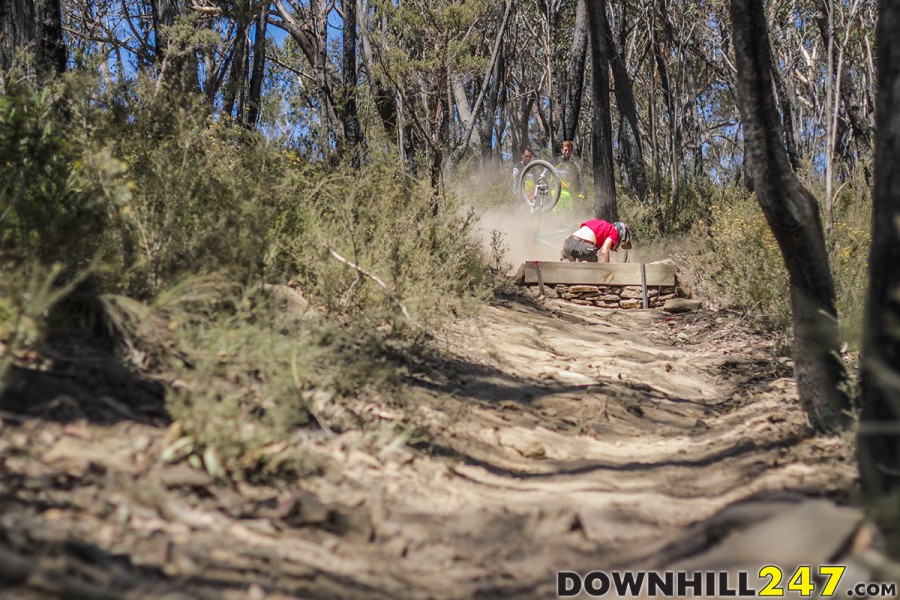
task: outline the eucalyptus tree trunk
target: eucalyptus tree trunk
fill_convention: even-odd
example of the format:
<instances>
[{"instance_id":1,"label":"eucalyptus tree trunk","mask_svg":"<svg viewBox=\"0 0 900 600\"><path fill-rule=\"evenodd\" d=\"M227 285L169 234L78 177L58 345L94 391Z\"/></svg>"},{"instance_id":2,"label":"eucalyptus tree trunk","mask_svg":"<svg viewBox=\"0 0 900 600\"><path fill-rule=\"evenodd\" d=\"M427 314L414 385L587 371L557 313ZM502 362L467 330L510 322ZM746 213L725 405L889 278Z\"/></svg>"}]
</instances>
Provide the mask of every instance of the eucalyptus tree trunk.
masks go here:
<instances>
[{"instance_id":1,"label":"eucalyptus tree trunk","mask_svg":"<svg viewBox=\"0 0 900 600\"><path fill-rule=\"evenodd\" d=\"M794 54L796 50L791 43L790 55L779 58L775 49L774 40L770 39L771 46L770 51L774 58L772 74L778 101L778 106L781 111L786 150L792 167L795 172L799 171L802 165L802 147L799 123L800 114L799 103L790 70L794 62ZM785 73L779 68L779 63L785 63ZM793 23L786 26L793 27ZM781 24L775 24L780 28Z\"/></svg>"},{"instance_id":2,"label":"eucalyptus tree trunk","mask_svg":"<svg viewBox=\"0 0 900 600\"><path fill-rule=\"evenodd\" d=\"M664 40L659 37L671 37L666 35L666 9L665 0L659 0L655 5L655 13L651 26L655 30L659 21L663 23L662 31L656 32L653 36L653 54L659 76L660 87L665 105L668 119L667 153L669 157L669 173L671 189L671 202L668 213L670 217L675 214L680 197L681 171L683 167L683 154L680 129L676 113L675 96L669 75L668 49L663 45Z\"/></svg>"},{"instance_id":3,"label":"eucalyptus tree trunk","mask_svg":"<svg viewBox=\"0 0 900 600\"><path fill-rule=\"evenodd\" d=\"M178 0L151 0L155 42L156 61L159 69L157 86L163 84L187 91L195 91L199 88L198 71L198 60L191 50L183 48L175 48L171 42L168 30L182 13L182 7Z\"/></svg>"},{"instance_id":4,"label":"eucalyptus tree trunk","mask_svg":"<svg viewBox=\"0 0 900 600\"><path fill-rule=\"evenodd\" d=\"M795 119L799 114L797 97L790 77L784 76L778 67L773 65L773 76L779 104L783 118L783 124L786 149L790 163L794 171L799 171L802 165L802 154L798 124Z\"/></svg>"},{"instance_id":5,"label":"eucalyptus tree trunk","mask_svg":"<svg viewBox=\"0 0 900 600\"><path fill-rule=\"evenodd\" d=\"M586 5L589 0L578 0L572 49L570 53L566 79L565 102L562 121L562 140L574 140L577 132L582 100L587 47L589 38L588 31L588 22L586 14Z\"/></svg>"},{"instance_id":6,"label":"eucalyptus tree trunk","mask_svg":"<svg viewBox=\"0 0 900 600\"><path fill-rule=\"evenodd\" d=\"M361 158L360 154L363 143L363 135L358 116L357 105L357 64L356 49L357 25L356 0L347 0L342 3L343 9L343 28L342 32L343 56L343 87L338 109L344 127L346 150L350 153L351 164L359 167Z\"/></svg>"},{"instance_id":7,"label":"eucalyptus tree trunk","mask_svg":"<svg viewBox=\"0 0 900 600\"><path fill-rule=\"evenodd\" d=\"M590 37L592 72L592 99L593 103L591 151L592 157L592 171L594 182L594 213L596 217L611 222L617 220L617 207L612 155L612 140L609 80L609 53L605 14L606 8L606 0L592 0L587 3Z\"/></svg>"},{"instance_id":8,"label":"eucalyptus tree trunk","mask_svg":"<svg viewBox=\"0 0 900 600\"><path fill-rule=\"evenodd\" d=\"M482 164L489 163L493 158L493 145L495 124L499 95L502 87L501 83L503 64L503 53L502 46L487 84L485 97L483 101L482 114L475 124L474 120L475 114L470 115L471 126L478 129L478 136L480 143Z\"/></svg>"},{"instance_id":9,"label":"eucalyptus tree trunk","mask_svg":"<svg viewBox=\"0 0 900 600\"><path fill-rule=\"evenodd\" d=\"M752 176L759 202L781 250L789 276L793 318L795 371L800 399L806 409L813 427L820 432L833 432L848 422L850 404L847 373L840 352L834 289L816 200L793 173L784 148L781 124L775 101L769 40L762 3L757 0L730 0L737 75L737 96L746 143L748 168Z\"/></svg>"},{"instance_id":10,"label":"eucalyptus tree trunk","mask_svg":"<svg viewBox=\"0 0 900 600\"><path fill-rule=\"evenodd\" d=\"M456 112L462 124L474 122L467 92L461 74L453 72L450 76L454 101L456 108ZM480 128L473 131L474 144L479 147L482 146Z\"/></svg>"},{"instance_id":11,"label":"eucalyptus tree trunk","mask_svg":"<svg viewBox=\"0 0 900 600\"><path fill-rule=\"evenodd\" d=\"M249 63L249 52L247 39L251 25L251 17L248 4L246 1L237 7L235 18L235 34L233 46L230 74L224 90L223 99L223 113L228 116L235 116L236 122L242 122L242 115L239 105L243 104L244 91ZM238 106L237 114L235 115L235 107Z\"/></svg>"},{"instance_id":12,"label":"eucalyptus tree trunk","mask_svg":"<svg viewBox=\"0 0 900 600\"><path fill-rule=\"evenodd\" d=\"M248 105L244 121L245 126L252 129L257 126L261 106L262 86L265 70L266 33L268 18L268 2L259 2L253 51L253 61L248 98Z\"/></svg>"},{"instance_id":13,"label":"eucalyptus tree trunk","mask_svg":"<svg viewBox=\"0 0 900 600\"><path fill-rule=\"evenodd\" d=\"M610 63L614 84L614 89L619 115L619 123L618 132L621 151L621 158L627 174L628 183L639 199L643 201L646 195L647 181L636 106L633 91L633 83L628 71L623 55L623 48L616 44L607 20L606 29L608 33L608 46L610 54ZM606 19L605 12L602 17Z\"/></svg>"},{"instance_id":14,"label":"eucalyptus tree trunk","mask_svg":"<svg viewBox=\"0 0 900 600\"><path fill-rule=\"evenodd\" d=\"M369 82L374 104L383 128L389 139L398 138L398 126L399 120L397 94L385 80L376 65L376 56L369 37L370 23L370 11L367 3L362 0L357 0L358 30L362 59Z\"/></svg>"},{"instance_id":15,"label":"eucalyptus tree trunk","mask_svg":"<svg viewBox=\"0 0 900 600\"><path fill-rule=\"evenodd\" d=\"M539 114L543 122L542 124L546 132L548 149L555 155L559 152L562 140L558 139L560 131L559 125L562 121L562 104L565 72L561 70L558 73L554 62L555 46L561 38L559 24L560 18L561 0L538 0L538 5L543 14L542 28L543 32L542 38L545 76L545 90L550 103L546 115L541 109L540 102L538 106Z\"/></svg>"},{"instance_id":16,"label":"eucalyptus tree trunk","mask_svg":"<svg viewBox=\"0 0 900 600\"><path fill-rule=\"evenodd\" d=\"M864 491L875 496L897 491L900 486L900 299L900 169L900 42L896 33L900 27L900 0L880 0L877 33L877 89L875 157L875 178L873 196L873 233L870 251L869 292L861 366L862 376L862 407L857 448L860 471Z\"/></svg>"},{"instance_id":17,"label":"eucalyptus tree trunk","mask_svg":"<svg viewBox=\"0 0 900 600\"><path fill-rule=\"evenodd\" d=\"M319 126L324 136L333 135L337 146L341 146L344 138L344 123L338 117L335 107L334 91L342 85L337 69L327 56L328 40L328 14L331 9L331 4L322 0L311 0L308 7L297 8L298 2L291 1L294 12L288 10L284 0L273 0L275 7L282 21L278 24L288 32L301 49L313 70L316 83L316 91ZM295 12L301 17L299 21L295 17Z\"/></svg>"},{"instance_id":18,"label":"eucalyptus tree trunk","mask_svg":"<svg viewBox=\"0 0 900 600\"><path fill-rule=\"evenodd\" d=\"M1 0L0 5L0 69L6 70L19 65L27 75L35 79L40 84L53 75L64 71L66 62L66 50L63 42L60 0ZM24 64L16 64L16 53L23 49L31 53L31 61Z\"/></svg>"}]
</instances>

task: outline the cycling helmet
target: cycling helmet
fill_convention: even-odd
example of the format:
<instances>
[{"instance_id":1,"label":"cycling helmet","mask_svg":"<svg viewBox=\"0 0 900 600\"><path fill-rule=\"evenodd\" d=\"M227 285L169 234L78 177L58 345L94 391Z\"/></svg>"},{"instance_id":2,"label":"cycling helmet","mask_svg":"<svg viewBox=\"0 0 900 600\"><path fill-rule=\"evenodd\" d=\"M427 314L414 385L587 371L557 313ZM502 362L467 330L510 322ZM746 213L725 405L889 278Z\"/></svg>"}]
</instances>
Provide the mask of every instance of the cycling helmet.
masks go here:
<instances>
[{"instance_id":1,"label":"cycling helmet","mask_svg":"<svg viewBox=\"0 0 900 600\"><path fill-rule=\"evenodd\" d=\"M616 250L620 247L627 250L632 248L631 238L631 234L627 224L620 222L616 222L612 224L616 228L618 235L618 242L616 245Z\"/></svg>"}]
</instances>

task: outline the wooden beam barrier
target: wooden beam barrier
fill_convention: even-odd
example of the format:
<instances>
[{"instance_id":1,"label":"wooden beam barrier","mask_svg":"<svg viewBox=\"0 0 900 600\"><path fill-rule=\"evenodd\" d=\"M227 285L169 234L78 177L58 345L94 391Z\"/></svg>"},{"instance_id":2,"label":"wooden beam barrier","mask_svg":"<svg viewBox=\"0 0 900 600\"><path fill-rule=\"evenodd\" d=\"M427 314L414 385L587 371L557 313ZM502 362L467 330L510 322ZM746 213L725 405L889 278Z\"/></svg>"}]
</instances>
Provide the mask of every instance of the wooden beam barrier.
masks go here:
<instances>
[{"instance_id":1,"label":"wooden beam barrier","mask_svg":"<svg viewBox=\"0 0 900 600\"><path fill-rule=\"evenodd\" d=\"M624 286L632 285L653 287L658 286L674 286L676 282L676 273L674 265L662 263L604 263L540 262L539 272L534 261L526 261L524 265L524 283L532 284L540 282L544 285L561 284L570 284ZM642 276L642 266L646 277L646 285Z\"/></svg>"}]
</instances>

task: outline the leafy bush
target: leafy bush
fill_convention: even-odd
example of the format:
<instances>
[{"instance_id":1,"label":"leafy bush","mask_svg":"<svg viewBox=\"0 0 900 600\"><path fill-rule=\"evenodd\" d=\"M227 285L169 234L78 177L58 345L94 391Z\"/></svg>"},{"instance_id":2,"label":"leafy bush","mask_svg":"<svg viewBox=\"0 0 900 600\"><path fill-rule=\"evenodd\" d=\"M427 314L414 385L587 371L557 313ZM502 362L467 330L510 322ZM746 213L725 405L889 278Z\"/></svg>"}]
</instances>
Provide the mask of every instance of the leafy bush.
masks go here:
<instances>
[{"instance_id":1,"label":"leafy bush","mask_svg":"<svg viewBox=\"0 0 900 600\"><path fill-rule=\"evenodd\" d=\"M111 287L147 299L193 273L230 269L240 273L239 277L261 276L265 246L265 233L277 203L286 197L281 191L283 160L280 152L256 135L237 128L208 123L198 100L159 93L146 83L137 84L127 109L86 115L83 120L93 122L94 132L83 144L110 153L124 165L129 193L119 212L116 229L108 234L108 244L124 249L113 257ZM91 113L93 107L81 104L72 110Z\"/></svg>"},{"instance_id":2,"label":"leafy bush","mask_svg":"<svg viewBox=\"0 0 900 600\"><path fill-rule=\"evenodd\" d=\"M766 320L776 328L785 329L790 326L791 314L787 272L777 243L754 197L743 189L731 188L723 193L713 205L709 221L699 221L694 228L694 237L698 245L697 286L703 295L728 307L748 311Z\"/></svg>"},{"instance_id":3,"label":"leafy bush","mask_svg":"<svg viewBox=\"0 0 900 600\"><path fill-rule=\"evenodd\" d=\"M85 267L96 248L97 233L103 230L106 213L104 198L79 179L77 172L82 162L79 147L72 143L54 105L55 100L49 88L39 93L26 84L20 84L12 80L0 96L0 250L21 260L33 258L47 265L60 262L74 269Z\"/></svg>"},{"instance_id":4,"label":"leafy bush","mask_svg":"<svg viewBox=\"0 0 900 600\"><path fill-rule=\"evenodd\" d=\"M641 243L690 233L696 223L709 221L712 206L721 191L708 180L699 178L681 182L677 199L672 196L671 180L660 181L663 187L660 191L658 197L654 197L654 193L648 190L646 199L642 202L638 201L627 187L619 187L619 217L640 233Z\"/></svg>"},{"instance_id":5,"label":"leafy bush","mask_svg":"<svg viewBox=\"0 0 900 600\"><path fill-rule=\"evenodd\" d=\"M13 351L35 345L47 331L47 311L89 273L90 287L126 359L144 374L170 383L167 404L194 456L219 474L261 476L272 471L264 448L285 438L312 418L310 398L326 393L335 405L349 397L392 390L403 354L413 353L429 328L491 291L493 276L475 233L475 219L451 196L436 197L431 188L402 171L394 161L377 157L360 169L309 164L293 152L246 130L208 121L198 99L182 96L176 99L142 82L113 93L97 89L95 82L76 76L57 82L52 91L37 95L26 88L0 97L0 189L5 203L0 224L0 244L23 265L0 275L0 335ZM314 304L311 317L299 319L263 290L289 282ZM77 321L80 304L75 303L57 317ZM0 376L15 359L11 350L2 358Z\"/></svg>"},{"instance_id":6,"label":"leafy bush","mask_svg":"<svg viewBox=\"0 0 900 600\"><path fill-rule=\"evenodd\" d=\"M777 243L754 196L742 189L732 188L719 192L714 198L710 219L698 222L693 231L694 245L692 261L697 290L711 302L748 312L770 327L787 331L791 323L791 311L787 272ZM843 338L851 347L858 347L867 285L867 259L870 241L869 227L871 211L867 188L850 186L845 189L836 217L834 243L830 257L836 292L836 302Z\"/></svg>"},{"instance_id":7,"label":"leafy bush","mask_svg":"<svg viewBox=\"0 0 900 600\"><path fill-rule=\"evenodd\" d=\"M851 349L858 350L862 340L862 328L868 282L868 259L871 240L872 208L872 192L870 182L866 180L863 166L859 166L836 191L834 233L831 241L826 239L829 251L829 257L836 290L836 304L842 338ZM824 182L815 180L810 182L804 182L818 198L825 198Z\"/></svg>"},{"instance_id":8,"label":"leafy bush","mask_svg":"<svg viewBox=\"0 0 900 600\"><path fill-rule=\"evenodd\" d=\"M339 170L323 176L309 169L295 175L293 186L297 192L294 202L284 208L269 233L269 251L267 264L295 279L303 290L332 313L353 314L365 312L376 322L395 319L405 306L419 319L426 320L461 308L466 297L476 297L487 292L492 284L491 273L474 232L475 218L471 212L462 212L453 196L440 199L440 211L434 215L434 195L427 185L413 178L386 159L377 160L357 171Z\"/></svg>"}]
</instances>

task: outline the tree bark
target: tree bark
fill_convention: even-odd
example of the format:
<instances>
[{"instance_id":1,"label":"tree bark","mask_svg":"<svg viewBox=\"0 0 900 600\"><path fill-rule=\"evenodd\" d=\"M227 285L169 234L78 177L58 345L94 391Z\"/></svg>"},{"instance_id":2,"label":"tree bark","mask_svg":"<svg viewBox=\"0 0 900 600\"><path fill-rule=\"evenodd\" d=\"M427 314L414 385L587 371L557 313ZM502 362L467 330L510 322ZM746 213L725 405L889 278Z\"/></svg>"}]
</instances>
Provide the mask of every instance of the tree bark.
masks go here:
<instances>
[{"instance_id":1,"label":"tree bark","mask_svg":"<svg viewBox=\"0 0 900 600\"><path fill-rule=\"evenodd\" d=\"M248 59L249 57L247 39L251 24L246 5L238 8L230 74L223 95L223 113L230 117L235 117L235 106L241 103L238 98L243 95L243 90L246 80ZM242 116L239 108L235 120L240 121Z\"/></svg>"},{"instance_id":2,"label":"tree bark","mask_svg":"<svg viewBox=\"0 0 900 600\"><path fill-rule=\"evenodd\" d=\"M609 54L605 15L606 7L606 0L595 0L587 3L591 45L593 114L592 115L592 171L594 182L594 212L596 217L612 222L617 220L617 207L612 155L612 137L609 92L609 69L608 64Z\"/></svg>"},{"instance_id":3,"label":"tree bark","mask_svg":"<svg viewBox=\"0 0 900 600\"><path fill-rule=\"evenodd\" d=\"M358 116L356 95L357 85L357 69L356 46L357 29L356 0L347 0L342 3L343 7L343 91L339 109L340 118L344 125L346 149L350 154L351 164L359 166L361 158L360 154L363 142L363 136Z\"/></svg>"},{"instance_id":4,"label":"tree bark","mask_svg":"<svg viewBox=\"0 0 900 600\"><path fill-rule=\"evenodd\" d=\"M363 0L358 0L357 6L358 22L358 30L363 61L369 80L374 103L383 127L389 139L397 136L398 118L398 105L396 93L383 80L377 69L375 57L369 36L369 15L367 5L363 4Z\"/></svg>"},{"instance_id":5,"label":"tree bark","mask_svg":"<svg viewBox=\"0 0 900 600\"><path fill-rule=\"evenodd\" d=\"M451 80L452 90L459 119L463 127L465 123L473 122L471 109L461 74L451 74ZM475 138L475 144L481 146L481 136L479 131L474 131L473 135Z\"/></svg>"},{"instance_id":6,"label":"tree bark","mask_svg":"<svg viewBox=\"0 0 900 600\"><path fill-rule=\"evenodd\" d=\"M775 101L769 40L762 3L757 0L730 0L737 72L737 96L747 148L747 165L754 182L759 203L778 242L789 274L793 317L795 372L800 398L806 409L813 427L820 432L832 432L846 424L850 407L847 371L840 354L834 289L816 200L794 175L784 149L783 134Z\"/></svg>"},{"instance_id":7,"label":"tree bark","mask_svg":"<svg viewBox=\"0 0 900 600\"><path fill-rule=\"evenodd\" d=\"M614 89L619 115L619 126L618 131L621 154L629 184L639 199L643 201L646 195L647 182L636 106L634 98L632 80L628 73L624 58L622 49L617 46L607 20L608 44L610 52L610 61L614 83Z\"/></svg>"},{"instance_id":8,"label":"tree bark","mask_svg":"<svg viewBox=\"0 0 900 600\"><path fill-rule=\"evenodd\" d=\"M152 7L153 24L155 37L156 63L159 67L158 84L174 85L184 90L195 91L198 87L198 63L196 57L183 48L174 53L167 29L173 25L182 12L178 0L152 0Z\"/></svg>"},{"instance_id":9,"label":"tree bark","mask_svg":"<svg viewBox=\"0 0 900 600\"><path fill-rule=\"evenodd\" d=\"M586 9L587 0L578 0L575 23L574 37L567 70L565 100L562 123L562 140L574 140L576 135L581 107L584 84L584 76L589 36Z\"/></svg>"},{"instance_id":10,"label":"tree bark","mask_svg":"<svg viewBox=\"0 0 900 600\"><path fill-rule=\"evenodd\" d=\"M274 0L275 9L282 20L278 25L288 32L302 50L314 72L315 76L320 126L327 129L329 133L333 134L338 145L343 141L343 124L336 114L334 92L340 85L340 78L334 65L327 57L327 13L330 5L319 0L312 1L305 10L308 14L301 14L302 21L298 22L282 0Z\"/></svg>"},{"instance_id":11,"label":"tree bark","mask_svg":"<svg viewBox=\"0 0 900 600\"><path fill-rule=\"evenodd\" d=\"M675 96L669 76L668 61L669 50L664 47L659 35L666 35L666 9L665 0L659 0L653 5L654 15L650 26L656 30L658 21L663 22L662 32L655 32L651 38L653 47L653 54L659 77L660 86L668 117L668 134L666 142L669 159L669 173L671 188L671 201L668 212L669 218L676 213L680 198L681 173L683 166L683 156L681 132L676 113ZM662 160L656 167L662 169Z\"/></svg>"},{"instance_id":12,"label":"tree bark","mask_svg":"<svg viewBox=\"0 0 900 600\"><path fill-rule=\"evenodd\" d=\"M875 159L875 178L873 194L873 222L869 277L870 284L861 368L862 374L862 406L858 442L858 456L863 488L867 494L875 496L897 491L900 486L900 227L900 172L897 167L900 162L900 42L896 35L900 22L900 0L880 0L877 30L877 89Z\"/></svg>"},{"instance_id":13,"label":"tree bark","mask_svg":"<svg viewBox=\"0 0 900 600\"><path fill-rule=\"evenodd\" d=\"M800 114L798 101L790 73L782 74L781 70L777 64L773 63L772 75L777 94L778 104L783 116L783 130L785 134L785 144L789 160L794 171L799 171L802 165L802 156L799 125L794 118ZM773 45L770 49L772 56L777 56ZM789 66L791 61L787 60Z\"/></svg>"},{"instance_id":14,"label":"tree bark","mask_svg":"<svg viewBox=\"0 0 900 600\"><path fill-rule=\"evenodd\" d=\"M262 85L265 73L266 32L268 20L268 2L261 2L258 8L259 12L257 18L253 51L253 62L248 99L248 108L244 122L245 126L251 129L255 128L259 119L261 104Z\"/></svg>"},{"instance_id":15,"label":"tree bark","mask_svg":"<svg viewBox=\"0 0 900 600\"><path fill-rule=\"evenodd\" d=\"M0 69L7 70L15 66L22 68L27 76L34 78L39 86L48 78L63 71L66 63L66 49L63 43L60 0L4 0L0 5ZM22 48L32 54L32 62L17 65L16 54Z\"/></svg>"}]
</instances>

